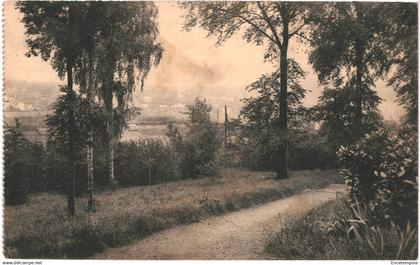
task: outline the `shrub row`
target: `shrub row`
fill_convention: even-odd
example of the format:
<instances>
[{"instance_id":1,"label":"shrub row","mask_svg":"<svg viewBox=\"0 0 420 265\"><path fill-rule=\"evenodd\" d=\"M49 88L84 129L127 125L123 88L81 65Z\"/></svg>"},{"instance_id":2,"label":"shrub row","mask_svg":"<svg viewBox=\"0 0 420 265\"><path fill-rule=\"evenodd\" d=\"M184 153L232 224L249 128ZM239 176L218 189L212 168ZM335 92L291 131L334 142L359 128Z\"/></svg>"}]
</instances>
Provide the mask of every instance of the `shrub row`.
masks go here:
<instances>
[{"instance_id":1,"label":"shrub row","mask_svg":"<svg viewBox=\"0 0 420 265\"><path fill-rule=\"evenodd\" d=\"M139 140L119 143L115 151L115 173L118 183L124 186L144 185L155 184L167 181L173 181L185 178L200 178L216 175L219 166L217 155L221 146L218 127L209 122L198 124L192 124L189 133L183 138L175 128L170 125L167 132L171 142L167 143L160 139ZM54 141L48 141L45 146L39 143L32 143L25 139L21 131L18 121L15 126L6 126L5 135L5 198L8 205L21 204L25 202L27 193L35 192L54 191L65 192L65 185L69 168L61 146L57 145ZM106 186L109 182L106 163L106 148L100 141L96 141L94 149L94 172L95 186ZM87 189L86 148L80 147L77 152L76 163L76 195L81 196Z\"/></svg>"},{"instance_id":2,"label":"shrub row","mask_svg":"<svg viewBox=\"0 0 420 265\"><path fill-rule=\"evenodd\" d=\"M305 131L293 132L289 133L289 143L288 147L289 153L289 168L293 170L298 170L329 169L338 167L338 161L334 147L329 144L325 137L321 136L318 131ZM241 166L257 170L277 170L279 162L278 156L279 150L278 137L278 131L274 131L262 129L256 133L248 134L245 141L241 142L238 146Z\"/></svg>"}]
</instances>

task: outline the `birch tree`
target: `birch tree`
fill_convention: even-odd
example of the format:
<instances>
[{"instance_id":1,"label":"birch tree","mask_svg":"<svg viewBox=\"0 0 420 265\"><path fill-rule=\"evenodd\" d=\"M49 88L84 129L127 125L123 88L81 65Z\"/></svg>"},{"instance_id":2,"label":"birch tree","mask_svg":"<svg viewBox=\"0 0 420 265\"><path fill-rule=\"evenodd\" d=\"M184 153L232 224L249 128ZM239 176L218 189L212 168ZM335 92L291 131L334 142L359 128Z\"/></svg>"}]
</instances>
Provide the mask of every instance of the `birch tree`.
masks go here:
<instances>
[{"instance_id":1,"label":"birch tree","mask_svg":"<svg viewBox=\"0 0 420 265\"><path fill-rule=\"evenodd\" d=\"M96 52L98 59L96 72L98 76L99 84L98 95L102 102L107 115L108 174L111 183L115 184L114 163L114 148L122 133L128 118L136 114L136 109L130 108L134 90L138 84L143 89L144 82L153 64L158 65L164 49L157 40L159 33L156 20L158 11L153 2L108 2L100 4L100 29Z\"/></svg>"}]
</instances>

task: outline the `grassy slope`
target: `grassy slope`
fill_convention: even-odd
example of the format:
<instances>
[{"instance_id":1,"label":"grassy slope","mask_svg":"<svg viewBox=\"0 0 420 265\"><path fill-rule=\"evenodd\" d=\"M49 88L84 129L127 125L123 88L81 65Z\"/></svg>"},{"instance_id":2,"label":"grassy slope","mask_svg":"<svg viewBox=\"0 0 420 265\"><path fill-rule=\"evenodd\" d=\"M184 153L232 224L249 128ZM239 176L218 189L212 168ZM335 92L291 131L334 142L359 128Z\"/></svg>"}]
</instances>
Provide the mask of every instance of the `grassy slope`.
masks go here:
<instances>
[{"instance_id":1,"label":"grassy slope","mask_svg":"<svg viewBox=\"0 0 420 265\"><path fill-rule=\"evenodd\" d=\"M76 202L77 212L75 217L66 217L66 200L64 196L48 194L39 194L30 196L29 202L23 205L14 207L6 207L4 217L5 257L28 258L80 258L87 257L106 248L124 244L146 236L154 232L177 225L195 222L210 216L249 207L253 205L281 198L297 193L307 188L319 188L338 181L338 175L337 171L309 171L291 172L291 178L284 180L274 180L274 173L266 172L255 172L234 169L224 172L223 177L214 179L209 178L197 180L190 180L161 184L150 187L138 187L124 188L114 191L102 191L97 196L98 204L96 213L88 213L84 210L87 198L78 198Z\"/></svg>"},{"instance_id":2,"label":"grassy slope","mask_svg":"<svg viewBox=\"0 0 420 265\"><path fill-rule=\"evenodd\" d=\"M394 226L383 227L366 224L360 221L364 219L365 211L357 212L362 219L353 217L352 211L343 198L339 200L332 201L310 211L306 216L294 220L285 225L279 232L269 238L266 247L266 251L277 259L282 259L317 260L321 259L340 260L386 260L417 259L418 245L417 232L412 228L406 228L404 233ZM358 225L351 230L348 224L343 220L353 220ZM353 232L357 230L357 235Z\"/></svg>"}]
</instances>

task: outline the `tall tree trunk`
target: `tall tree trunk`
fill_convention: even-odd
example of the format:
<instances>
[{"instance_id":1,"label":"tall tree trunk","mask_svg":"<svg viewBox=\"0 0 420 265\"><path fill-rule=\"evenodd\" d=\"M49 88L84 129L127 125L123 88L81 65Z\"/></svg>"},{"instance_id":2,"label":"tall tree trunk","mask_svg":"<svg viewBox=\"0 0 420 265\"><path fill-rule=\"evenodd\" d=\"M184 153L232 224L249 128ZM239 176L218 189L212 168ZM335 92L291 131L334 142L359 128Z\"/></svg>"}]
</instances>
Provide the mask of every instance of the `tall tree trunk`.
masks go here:
<instances>
[{"instance_id":1,"label":"tall tree trunk","mask_svg":"<svg viewBox=\"0 0 420 265\"><path fill-rule=\"evenodd\" d=\"M356 82L355 89L356 87L355 96L355 128L355 141L359 139L364 134L363 129L363 105L362 107L363 101L363 78L362 80L363 74L363 50L361 42L357 42L356 47Z\"/></svg>"},{"instance_id":2,"label":"tall tree trunk","mask_svg":"<svg viewBox=\"0 0 420 265\"><path fill-rule=\"evenodd\" d=\"M68 210L68 214L72 217L75 213L75 181L76 177L75 160L75 134L74 129L75 129L74 106L73 76L74 58L74 52L70 47L67 54L66 72L67 70L67 94L69 101L70 99L69 106L68 139L68 161L69 171L67 183ZM73 35L74 26L73 23L73 9L70 4L69 13L69 27L71 31L70 35ZM74 36L70 36L71 38Z\"/></svg>"},{"instance_id":3,"label":"tall tree trunk","mask_svg":"<svg viewBox=\"0 0 420 265\"><path fill-rule=\"evenodd\" d=\"M114 169L114 140L113 129L114 131L113 124L113 90L114 80L113 67L111 67L108 75L108 79L106 85L107 85L106 89L107 89L105 100L105 106L107 113L107 136L108 134L107 140L108 150L107 161L109 180L111 185L115 185L116 183Z\"/></svg>"},{"instance_id":4,"label":"tall tree trunk","mask_svg":"<svg viewBox=\"0 0 420 265\"><path fill-rule=\"evenodd\" d=\"M69 215L75 215L75 179L76 175L75 166L75 135L74 131L75 125L74 115L73 86L73 75L72 77L73 64L70 58L67 64L67 89L68 97L70 101L68 131L68 141L69 147L68 160L69 172L67 184L68 209Z\"/></svg>"},{"instance_id":5,"label":"tall tree trunk","mask_svg":"<svg viewBox=\"0 0 420 265\"><path fill-rule=\"evenodd\" d=\"M94 210L95 206L94 205L95 198L94 197L94 182L93 155L93 134L91 130L89 133L89 142L86 148L87 158L86 156L87 162L87 171L88 183L87 181L88 188L87 186L88 192L88 202L87 209L90 210Z\"/></svg>"},{"instance_id":6,"label":"tall tree trunk","mask_svg":"<svg viewBox=\"0 0 420 265\"><path fill-rule=\"evenodd\" d=\"M88 177L87 183L88 195L88 199L87 210L95 210L94 183L94 170L93 145L94 143L92 119L89 123L90 129L88 142L86 147L86 151L87 157L86 156L87 166L87 179ZM89 54L89 75L88 86L87 97L89 101L90 109L92 112L93 100L93 92L92 63L92 50ZM92 115L92 113L89 114Z\"/></svg>"},{"instance_id":7,"label":"tall tree trunk","mask_svg":"<svg viewBox=\"0 0 420 265\"><path fill-rule=\"evenodd\" d=\"M356 90L354 95L355 97L354 101L355 107L355 130L353 142L359 140L365 133L363 130L363 73L365 68L364 65L364 48L365 44L362 38L357 38L355 41L355 53L356 59L355 57L356 69L356 81L355 88ZM355 3L356 10L358 19L361 20L363 19L363 13L362 8L359 3Z\"/></svg>"},{"instance_id":8,"label":"tall tree trunk","mask_svg":"<svg viewBox=\"0 0 420 265\"><path fill-rule=\"evenodd\" d=\"M112 125L112 120L108 120L108 169L109 177L111 185L115 185L116 183L114 169L114 137L112 132L111 123Z\"/></svg>"},{"instance_id":9,"label":"tall tree trunk","mask_svg":"<svg viewBox=\"0 0 420 265\"><path fill-rule=\"evenodd\" d=\"M279 125L280 129L281 143L279 153L279 163L277 173L277 179L283 179L288 177L288 112L287 91L288 71L287 58L288 44L289 38L288 27L288 23L287 19L283 16L283 42L280 48L280 94Z\"/></svg>"}]
</instances>

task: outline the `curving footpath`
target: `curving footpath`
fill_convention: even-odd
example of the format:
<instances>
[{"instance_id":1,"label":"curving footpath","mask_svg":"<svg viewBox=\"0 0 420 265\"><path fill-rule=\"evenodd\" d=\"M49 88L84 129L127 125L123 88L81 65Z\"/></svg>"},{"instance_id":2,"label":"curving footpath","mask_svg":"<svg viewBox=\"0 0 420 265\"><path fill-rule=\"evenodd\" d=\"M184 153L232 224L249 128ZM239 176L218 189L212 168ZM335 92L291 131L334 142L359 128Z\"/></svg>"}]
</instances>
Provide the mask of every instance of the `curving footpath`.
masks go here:
<instances>
[{"instance_id":1,"label":"curving footpath","mask_svg":"<svg viewBox=\"0 0 420 265\"><path fill-rule=\"evenodd\" d=\"M229 259L271 259L264 252L265 241L268 235L279 230L281 225L285 223L290 218L297 218L312 209L343 194L345 190L344 185L334 184L319 190L306 190L300 194L247 209L207 219L197 223L176 227L159 232L126 246L109 249L93 258L100 259L132 259L143 260L147 259L170 260L174 259L189 260L199 260L210 259L214 260Z\"/></svg>"}]
</instances>

